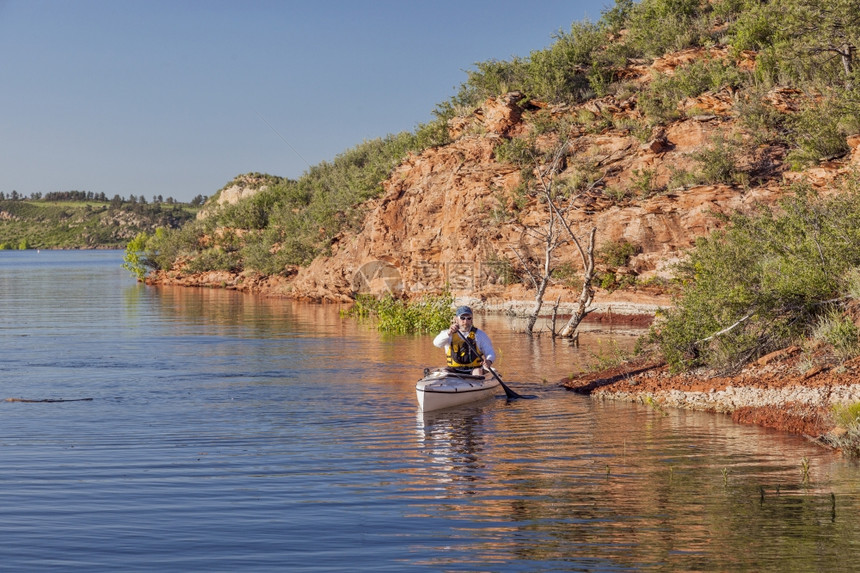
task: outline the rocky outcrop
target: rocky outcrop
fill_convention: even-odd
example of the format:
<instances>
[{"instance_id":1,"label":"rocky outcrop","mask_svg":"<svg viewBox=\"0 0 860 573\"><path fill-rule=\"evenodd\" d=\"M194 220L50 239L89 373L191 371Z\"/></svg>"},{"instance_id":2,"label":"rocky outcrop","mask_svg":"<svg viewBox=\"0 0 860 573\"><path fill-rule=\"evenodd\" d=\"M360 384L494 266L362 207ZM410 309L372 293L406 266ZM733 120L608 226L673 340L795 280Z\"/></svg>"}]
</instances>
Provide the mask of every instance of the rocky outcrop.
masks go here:
<instances>
[{"instance_id":1,"label":"rocky outcrop","mask_svg":"<svg viewBox=\"0 0 860 573\"><path fill-rule=\"evenodd\" d=\"M498 272L503 260L512 259L512 247L539 258L541 246L508 217L515 191L521 180L519 169L495 159L495 151L508 134L530 129L523 122L519 97L511 95L487 101L468 121L481 124L486 132L476 136L463 122L456 122L451 131L460 137L451 144L408 157L384 183L385 195L369 204L364 226L358 234L339 236L330 255L297 272L293 290L315 300L348 300L356 290L356 277L365 274L362 267L382 261L403 279L396 286L411 295L450 287L456 295L485 300L512 299L521 289L504 285ZM702 149L718 135L733 132L734 126L728 122L693 119L675 123L655 132L645 144L622 129L577 133L574 142L575 152L563 177L576 177L576 170L590 168L602 178L602 187L582 196L569 221L577 229L597 228L597 247L624 240L636 246L639 253L630 260L629 271L643 279L669 277L671 267L696 240L721 224L720 216L751 207L757 203L772 203L782 195L780 153L770 150L770 178L756 186L702 185L653 194L650 189L666 188L676 171L696 168L691 154ZM570 247L558 250L559 260L577 266L578 254ZM606 98L587 105L626 110L629 105ZM543 215L538 204L526 205L526 218L538 223ZM392 286L384 281L377 285L383 290ZM636 182L648 176L648 186ZM746 158L752 163L762 158Z\"/></svg>"},{"instance_id":2,"label":"rocky outcrop","mask_svg":"<svg viewBox=\"0 0 860 573\"><path fill-rule=\"evenodd\" d=\"M229 183L215 194L197 214L197 219L205 219L215 210L224 206L237 204L239 201L247 199L266 189L271 185L279 182L283 178L259 173L248 173L236 177Z\"/></svg>"}]
</instances>

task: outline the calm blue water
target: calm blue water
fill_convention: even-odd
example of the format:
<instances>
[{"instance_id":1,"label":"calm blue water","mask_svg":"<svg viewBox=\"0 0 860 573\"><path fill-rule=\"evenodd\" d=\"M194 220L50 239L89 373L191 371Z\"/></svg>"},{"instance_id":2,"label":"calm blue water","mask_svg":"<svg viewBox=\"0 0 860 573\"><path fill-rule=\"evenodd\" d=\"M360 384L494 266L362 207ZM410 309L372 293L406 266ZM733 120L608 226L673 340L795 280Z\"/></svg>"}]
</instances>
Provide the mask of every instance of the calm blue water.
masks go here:
<instances>
[{"instance_id":1,"label":"calm blue water","mask_svg":"<svg viewBox=\"0 0 860 573\"><path fill-rule=\"evenodd\" d=\"M120 266L121 252L0 252L0 399L63 399L67 402L0 402L0 569L23 571L427 571L852 570L860 554L858 466L799 438L735 424L721 416L597 402L562 391L552 383L613 344L630 345L632 336L586 332L582 349L513 335L502 318L483 319L502 355L500 366L512 388L540 399L507 404L503 399L425 416L417 411L413 387L423 367L439 365L430 337L386 337L339 317L336 307L307 305L216 290L152 288L136 284ZM809 480L802 479L803 458L810 465Z\"/></svg>"}]
</instances>

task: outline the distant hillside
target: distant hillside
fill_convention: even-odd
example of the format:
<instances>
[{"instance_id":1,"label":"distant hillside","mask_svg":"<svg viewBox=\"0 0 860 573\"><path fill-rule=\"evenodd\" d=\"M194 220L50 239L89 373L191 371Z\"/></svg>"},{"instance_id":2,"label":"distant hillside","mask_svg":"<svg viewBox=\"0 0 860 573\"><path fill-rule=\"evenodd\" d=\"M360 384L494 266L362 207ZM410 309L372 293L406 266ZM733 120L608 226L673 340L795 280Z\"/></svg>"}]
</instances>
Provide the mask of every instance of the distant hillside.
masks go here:
<instances>
[{"instance_id":1,"label":"distant hillside","mask_svg":"<svg viewBox=\"0 0 860 573\"><path fill-rule=\"evenodd\" d=\"M112 201L54 201L42 199L32 199L0 200L0 250L36 248L43 249L67 249L122 248L140 232L153 232L157 228L177 229L194 218L199 207L178 203L142 203L137 200L131 202L117 197Z\"/></svg>"}]
</instances>

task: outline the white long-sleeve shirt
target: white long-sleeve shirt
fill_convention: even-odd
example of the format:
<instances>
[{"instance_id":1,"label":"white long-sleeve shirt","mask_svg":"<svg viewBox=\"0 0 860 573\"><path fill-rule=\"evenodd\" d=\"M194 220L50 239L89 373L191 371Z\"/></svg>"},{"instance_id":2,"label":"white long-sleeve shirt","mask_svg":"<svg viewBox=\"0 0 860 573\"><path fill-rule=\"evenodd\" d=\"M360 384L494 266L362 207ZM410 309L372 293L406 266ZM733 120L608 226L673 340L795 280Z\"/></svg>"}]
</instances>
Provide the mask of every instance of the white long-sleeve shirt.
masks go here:
<instances>
[{"instance_id":1,"label":"white long-sleeve shirt","mask_svg":"<svg viewBox=\"0 0 860 573\"><path fill-rule=\"evenodd\" d=\"M484 331L476 328L475 337L475 341L479 352L483 355L484 359L494 362L496 359L495 352L489 337ZM433 342L434 346L445 349L447 355L451 342L451 337L448 330L442 330L435 338ZM461 331L464 337L468 337L468 331L464 333Z\"/></svg>"}]
</instances>

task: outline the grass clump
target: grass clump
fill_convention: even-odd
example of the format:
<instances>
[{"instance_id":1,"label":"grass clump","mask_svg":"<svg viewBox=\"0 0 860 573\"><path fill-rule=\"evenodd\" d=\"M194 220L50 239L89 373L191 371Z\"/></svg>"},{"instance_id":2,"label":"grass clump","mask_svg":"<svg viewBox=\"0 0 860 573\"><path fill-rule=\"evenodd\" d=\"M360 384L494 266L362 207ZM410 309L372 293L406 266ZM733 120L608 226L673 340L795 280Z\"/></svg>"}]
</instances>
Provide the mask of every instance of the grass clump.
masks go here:
<instances>
[{"instance_id":1,"label":"grass clump","mask_svg":"<svg viewBox=\"0 0 860 573\"><path fill-rule=\"evenodd\" d=\"M377 329L383 332L398 334L421 334L438 333L451 325L453 296L447 293L440 295L428 295L414 301L395 298L389 295L379 299L371 295L358 295L353 306L349 310L342 313L342 316L359 319L370 319L375 321Z\"/></svg>"},{"instance_id":2,"label":"grass clump","mask_svg":"<svg viewBox=\"0 0 860 573\"><path fill-rule=\"evenodd\" d=\"M852 319L836 308L831 308L819 316L812 335L813 339L829 344L840 358L848 358L860 354L860 331Z\"/></svg>"}]
</instances>

